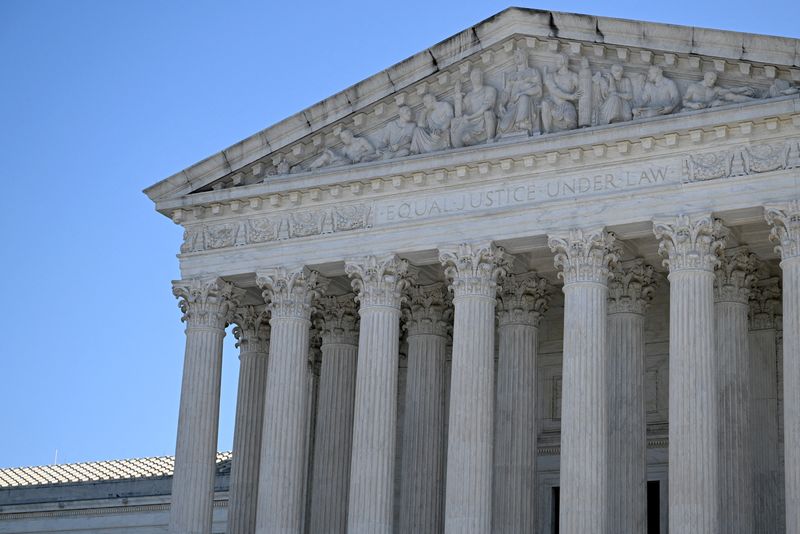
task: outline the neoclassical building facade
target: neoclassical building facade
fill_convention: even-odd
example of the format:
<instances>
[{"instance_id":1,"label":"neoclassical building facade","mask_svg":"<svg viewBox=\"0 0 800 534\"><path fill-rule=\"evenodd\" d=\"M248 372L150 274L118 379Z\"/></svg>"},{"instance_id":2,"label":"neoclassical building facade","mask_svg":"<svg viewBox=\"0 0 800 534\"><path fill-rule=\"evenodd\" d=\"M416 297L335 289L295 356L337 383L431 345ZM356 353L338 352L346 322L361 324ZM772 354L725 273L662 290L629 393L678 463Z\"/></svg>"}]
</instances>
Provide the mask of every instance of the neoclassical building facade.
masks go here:
<instances>
[{"instance_id":1,"label":"neoclassical building facade","mask_svg":"<svg viewBox=\"0 0 800 534\"><path fill-rule=\"evenodd\" d=\"M800 40L511 8L146 189L158 211L186 229L179 256L182 279L172 283L187 329L169 530L181 534L211 533L223 337L232 324L241 365L226 523L229 534L350 533L800 533Z\"/></svg>"}]
</instances>

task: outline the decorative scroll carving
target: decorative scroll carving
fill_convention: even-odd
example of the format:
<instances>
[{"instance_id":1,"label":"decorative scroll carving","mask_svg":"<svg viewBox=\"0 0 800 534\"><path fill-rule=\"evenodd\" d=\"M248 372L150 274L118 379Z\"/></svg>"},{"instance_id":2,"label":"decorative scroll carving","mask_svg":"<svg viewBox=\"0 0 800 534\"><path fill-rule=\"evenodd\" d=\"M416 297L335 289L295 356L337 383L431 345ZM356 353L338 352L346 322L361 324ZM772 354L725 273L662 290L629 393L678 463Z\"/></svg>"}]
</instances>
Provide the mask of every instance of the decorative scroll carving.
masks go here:
<instances>
[{"instance_id":1,"label":"decorative scroll carving","mask_svg":"<svg viewBox=\"0 0 800 534\"><path fill-rule=\"evenodd\" d=\"M172 281L172 292L179 300L179 307L182 313L182 321L187 323L188 328L215 328L224 329L231 321L239 301L244 296L244 290L240 289L218 277L211 277Z\"/></svg>"},{"instance_id":2,"label":"decorative scroll carving","mask_svg":"<svg viewBox=\"0 0 800 534\"><path fill-rule=\"evenodd\" d=\"M639 258L632 260L618 263L611 271L611 278L608 284L608 313L635 313L643 315L653 297L656 286L656 276L653 266L644 263L644 259Z\"/></svg>"},{"instance_id":3,"label":"decorative scroll carving","mask_svg":"<svg viewBox=\"0 0 800 534\"><path fill-rule=\"evenodd\" d=\"M656 238L660 240L658 253L664 258L663 264L669 267L670 272L685 270L700 270L713 271L720 262L719 255L724 247L727 231L723 226L720 220L709 215L691 216L683 214L666 221L654 222L654 231Z\"/></svg>"},{"instance_id":4,"label":"decorative scroll carving","mask_svg":"<svg viewBox=\"0 0 800 534\"><path fill-rule=\"evenodd\" d=\"M695 182L775 171L800 167L800 146L796 140L757 145L746 145L741 147L714 152L688 155L683 163L683 170L686 182Z\"/></svg>"},{"instance_id":5,"label":"decorative scroll carving","mask_svg":"<svg viewBox=\"0 0 800 534\"><path fill-rule=\"evenodd\" d=\"M441 283L437 283L428 286L410 285L408 292L408 298L403 307L404 327L410 336L427 334L441 336L447 336L449 331L453 312L450 295L445 285Z\"/></svg>"},{"instance_id":6,"label":"decorative scroll carving","mask_svg":"<svg viewBox=\"0 0 800 534\"><path fill-rule=\"evenodd\" d=\"M619 261L620 253L614 234L601 228L592 230L574 229L562 234L549 235L548 243L551 251L555 253L554 262L557 269L561 269L558 276L563 279L565 284L584 282L605 283L610 275L610 269Z\"/></svg>"},{"instance_id":7,"label":"decorative scroll carving","mask_svg":"<svg viewBox=\"0 0 800 534\"><path fill-rule=\"evenodd\" d=\"M771 329L776 328L776 321L781 314L781 304L782 292L779 277L769 277L757 281L753 286L750 293L749 308L750 326L751 330Z\"/></svg>"},{"instance_id":8,"label":"decorative scroll carving","mask_svg":"<svg viewBox=\"0 0 800 534\"><path fill-rule=\"evenodd\" d=\"M755 274L758 261L757 257L744 247L738 247L727 251L720 255L720 261L715 271L715 280L714 293L716 302L735 302L743 304L747 304L750 297L751 288L756 278Z\"/></svg>"},{"instance_id":9,"label":"decorative scroll carving","mask_svg":"<svg viewBox=\"0 0 800 534\"><path fill-rule=\"evenodd\" d=\"M496 294L497 279L507 272L508 260L503 249L491 243L479 244L463 243L457 246L440 248L439 260L444 267L444 273L450 284L450 288L456 298L467 296L481 296L494 299Z\"/></svg>"},{"instance_id":10,"label":"decorative scroll carving","mask_svg":"<svg viewBox=\"0 0 800 534\"><path fill-rule=\"evenodd\" d=\"M264 305L258 306L246 306L238 308L234 313L233 321L236 325L233 329L233 334L236 340L236 346L242 352L253 352L266 353L269 347L270 327L268 320L268 314Z\"/></svg>"},{"instance_id":11,"label":"decorative scroll carving","mask_svg":"<svg viewBox=\"0 0 800 534\"><path fill-rule=\"evenodd\" d=\"M508 274L503 278L501 286L497 294L497 311L499 325L514 324L522 324L538 326L549 306L552 290L551 284L544 278L533 272L521 274Z\"/></svg>"},{"instance_id":12,"label":"decorative scroll carving","mask_svg":"<svg viewBox=\"0 0 800 534\"><path fill-rule=\"evenodd\" d=\"M314 324L321 334L322 344L347 344L354 345L358 343L359 325L359 317L354 293L337 296L325 296L319 299L314 320Z\"/></svg>"},{"instance_id":13,"label":"decorative scroll carving","mask_svg":"<svg viewBox=\"0 0 800 534\"><path fill-rule=\"evenodd\" d=\"M765 208L765 217L767 221L772 227L770 234L770 240L779 244L775 247L775 251L780 254L784 261L800 257L800 200L793 200L789 202L767 206Z\"/></svg>"},{"instance_id":14,"label":"decorative scroll carving","mask_svg":"<svg viewBox=\"0 0 800 534\"><path fill-rule=\"evenodd\" d=\"M390 307L399 309L402 301L404 291L410 284L408 262L393 254L381 257L369 256L356 260L350 260L345 263L345 271L351 279L351 284L356 294L356 298L360 303L361 309L374 306Z\"/></svg>"},{"instance_id":15,"label":"decorative scroll carving","mask_svg":"<svg viewBox=\"0 0 800 534\"><path fill-rule=\"evenodd\" d=\"M279 267L262 272L257 273L256 283L262 290L262 295L273 318L289 318L310 319L313 301L323 294L329 282L318 273L305 267L294 269L288 269L284 267Z\"/></svg>"}]
</instances>

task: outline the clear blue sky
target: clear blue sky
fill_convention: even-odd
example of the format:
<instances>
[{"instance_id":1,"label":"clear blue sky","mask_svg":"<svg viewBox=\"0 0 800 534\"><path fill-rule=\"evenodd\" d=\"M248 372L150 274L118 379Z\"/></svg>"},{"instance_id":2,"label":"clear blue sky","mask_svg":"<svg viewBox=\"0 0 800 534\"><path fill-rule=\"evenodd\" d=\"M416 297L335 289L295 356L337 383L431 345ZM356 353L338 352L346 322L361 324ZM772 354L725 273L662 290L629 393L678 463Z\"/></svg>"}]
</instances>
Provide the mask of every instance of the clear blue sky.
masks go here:
<instances>
[{"instance_id":1,"label":"clear blue sky","mask_svg":"<svg viewBox=\"0 0 800 534\"><path fill-rule=\"evenodd\" d=\"M51 463L57 449L60 463L174 453L184 335L169 282L178 276L176 255L182 231L155 211L141 189L508 7L507 2L421 1L394 2L86 1L0 1L0 155L2 247L0 381L0 467ZM589 2L545 0L529 7L800 37L800 7L796 0L756 2L639 1ZM225 347L219 448L231 448L238 360L230 335Z\"/></svg>"}]
</instances>

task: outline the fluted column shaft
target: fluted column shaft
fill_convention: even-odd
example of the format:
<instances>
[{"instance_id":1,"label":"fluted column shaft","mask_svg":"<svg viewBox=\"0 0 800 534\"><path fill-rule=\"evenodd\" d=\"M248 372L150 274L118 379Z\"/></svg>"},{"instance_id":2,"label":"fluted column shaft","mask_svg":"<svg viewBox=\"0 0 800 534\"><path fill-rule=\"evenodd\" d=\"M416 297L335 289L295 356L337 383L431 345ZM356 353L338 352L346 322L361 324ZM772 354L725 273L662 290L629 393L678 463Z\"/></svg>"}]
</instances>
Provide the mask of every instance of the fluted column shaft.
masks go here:
<instances>
[{"instance_id":1,"label":"fluted column shaft","mask_svg":"<svg viewBox=\"0 0 800 534\"><path fill-rule=\"evenodd\" d=\"M609 265L616 263L618 257L613 247L614 236L601 230L574 230L563 236L550 236L549 245L556 254L556 266L562 268L561 276L564 280L564 328L562 386L560 490L560 531L568 534L603 533L607 531L610 498L608 494L608 452L609 432L607 406L607 357L606 330Z\"/></svg>"},{"instance_id":2,"label":"fluted column shaft","mask_svg":"<svg viewBox=\"0 0 800 534\"><path fill-rule=\"evenodd\" d=\"M240 364L233 445L233 453L230 480L227 532L231 534L251 534L255 532L263 418L267 376L269 327L263 309L251 307L239 311L235 318L237 326L234 330L240 350Z\"/></svg>"},{"instance_id":3,"label":"fluted column shaft","mask_svg":"<svg viewBox=\"0 0 800 534\"><path fill-rule=\"evenodd\" d=\"M347 531L351 534L391 534L393 526L394 485L396 433L397 389L401 292L405 287L406 262L394 256L380 258L372 257L346 264L346 270L351 277L360 303L360 323L355 398Z\"/></svg>"},{"instance_id":4,"label":"fluted column shaft","mask_svg":"<svg viewBox=\"0 0 800 534\"><path fill-rule=\"evenodd\" d=\"M454 318L448 437L445 509L445 533L450 534L485 534L491 531L492 504L493 430L494 404L494 340L496 281L502 271L499 266L502 259L502 250L488 244L475 245L461 245L457 248L440 250L440 257L453 290Z\"/></svg>"},{"instance_id":5,"label":"fluted column shaft","mask_svg":"<svg viewBox=\"0 0 800 534\"><path fill-rule=\"evenodd\" d=\"M718 237L722 230L720 222L708 216L695 217L681 216L668 222L655 224L656 236L661 239L660 253L668 255L670 294L669 385L669 529L674 533L692 532L714 534L720 533L719 502L718 394L717 367L715 360L714 270L718 262L718 252L724 244Z\"/></svg>"},{"instance_id":6,"label":"fluted column shaft","mask_svg":"<svg viewBox=\"0 0 800 534\"><path fill-rule=\"evenodd\" d=\"M187 323L185 352L171 500L169 531L176 534L211 534L212 521L218 428L222 351L225 328L231 318L238 292L232 285L217 278L173 282L173 292L180 300L180 306L184 314L183 320Z\"/></svg>"},{"instance_id":7,"label":"fluted column shaft","mask_svg":"<svg viewBox=\"0 0 800 534\"><path fill-rule=\"evenodd\" d=\"M261 461L258 491L257 534L300 534L303 530L303 519L305 507L304 492L306 476L308 396L308 364L311 303L318 293L319 283L316 273L303 269L292 270L279 269L266 273L259 273L257 281L264 291L264 297L269 303L271 332L262 442Z\"/></svg>"}]
</instances>

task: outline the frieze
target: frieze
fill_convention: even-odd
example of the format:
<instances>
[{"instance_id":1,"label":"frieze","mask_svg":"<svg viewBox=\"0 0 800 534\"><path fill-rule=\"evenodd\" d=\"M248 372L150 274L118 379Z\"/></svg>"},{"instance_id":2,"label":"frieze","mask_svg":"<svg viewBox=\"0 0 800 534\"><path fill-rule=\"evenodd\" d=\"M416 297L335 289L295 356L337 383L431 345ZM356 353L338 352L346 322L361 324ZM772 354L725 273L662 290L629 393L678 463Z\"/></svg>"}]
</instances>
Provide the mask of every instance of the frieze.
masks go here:
<instances>
[{"instance_id":1,"label":"frieze","mask_svg":"<svg viewBox=\"0 0 800 534\"><path fill-rule=\"evenodd\" d=\"M683 162L683 172L687 183L705 181L796 168L800 168L800 143L795 139L777 143L754 145L746 145L724 150L706 153L688 155Z\"/></svg>"}]
</instances>

